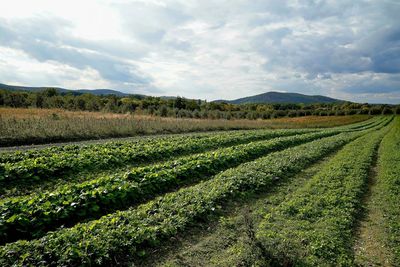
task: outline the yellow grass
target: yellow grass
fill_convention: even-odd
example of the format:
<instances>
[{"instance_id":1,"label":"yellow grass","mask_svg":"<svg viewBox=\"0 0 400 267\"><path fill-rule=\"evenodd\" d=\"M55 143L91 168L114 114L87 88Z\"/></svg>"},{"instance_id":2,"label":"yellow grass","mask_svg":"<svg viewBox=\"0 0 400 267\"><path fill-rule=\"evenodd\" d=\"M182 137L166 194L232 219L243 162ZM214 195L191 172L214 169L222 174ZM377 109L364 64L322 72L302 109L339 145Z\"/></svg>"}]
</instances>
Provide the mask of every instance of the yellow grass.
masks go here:
<instances>
[{"instance_id":1,"label":"yellow grass","mask_svg":"<svg viewBox=\"0 0 400 267\"><path fill-rule=\"evenodd\" d=\"M313 116L293 118L285 118L266 120L225 120L166 118L151 116L94 112L80 111L69 111L58 109L33 109L11 108L0 108L0 145L5 146L10 145L40 143L59 141L93 139L112 137L122 137L146 134L179 133L184 132L241 129L272 128L270 129L283 128L330 127L352 123L364 120L370 117L364 115L346 116L333 116L327 117Z\"/></svg>"}]
</instances>

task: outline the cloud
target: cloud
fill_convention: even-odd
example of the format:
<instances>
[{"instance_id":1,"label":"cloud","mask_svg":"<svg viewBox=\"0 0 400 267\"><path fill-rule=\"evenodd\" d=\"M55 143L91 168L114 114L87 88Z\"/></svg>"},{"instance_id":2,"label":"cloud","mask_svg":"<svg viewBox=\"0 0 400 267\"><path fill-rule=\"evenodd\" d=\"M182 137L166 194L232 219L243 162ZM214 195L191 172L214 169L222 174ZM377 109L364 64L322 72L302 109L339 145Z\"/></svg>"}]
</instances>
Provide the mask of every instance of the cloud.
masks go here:
<instances>
[{"instance_id":1,"label":"cloud","mask_svg":"<svg viewBox=\"0 0 400 267\"><path fill-rule=\"evenodd\" d=\"M12 53L0 62L1 69L0 78L1 82L16 82L28 85L45 85L50 84L66 87L94 87L101 85L125 91L162 95L182 95L188 97L207 99L234 98L275 90L313 94L322 94L357 101L383 101L386 95L388 102L396 101L399 88L400 62L400 37L399 24L400 4L391 0L329 1L314 1L230 0L218 1L148 0L123 1L119 0L87 1L76 10L77 1L57 1L57 5L48 0L40 0L34 5L25 5L24 12L18 12L20 5L24 3L17 0L0 11L0 49L11 49ZM29 70L20 64L35 66L45 74L39 75L35 69ZM15 71L16 67L24 71L23 77ZM29 72L40 77L29 80Z\"/></svg>"},{"instance_id":2,"label":"cloud","mask_svg":"<svg viewBox=\"0 0 400 267\"><path fill-rule=\"evenodd\" d=\"M137 69L136 65L121 57L116 46L115 51L111 50L103 49L108 44L99 45L92 42L77 39L67 34L71 24L63 20L55 18L50 18L36 17L28 19L11 21L1 20L0 33L2 37L0 40L0 45L4 47L8 47L21 50L34 59L41 62L56 62L70 66L82 70L89 68L96 70L101 76L112 84L127 84L133 86L142 86L151 84L151 78L142 73ZM134 54L128 53L131 59L135 59Z\"/></svg>"}]
</instances>

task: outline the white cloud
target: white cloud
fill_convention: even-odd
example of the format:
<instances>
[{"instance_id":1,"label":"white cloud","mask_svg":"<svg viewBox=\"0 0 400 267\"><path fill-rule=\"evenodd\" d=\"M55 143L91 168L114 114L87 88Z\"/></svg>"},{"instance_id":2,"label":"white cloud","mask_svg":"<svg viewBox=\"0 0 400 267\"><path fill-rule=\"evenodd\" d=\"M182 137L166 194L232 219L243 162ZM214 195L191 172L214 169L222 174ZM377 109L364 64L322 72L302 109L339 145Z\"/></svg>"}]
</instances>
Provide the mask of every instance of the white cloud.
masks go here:
<instances>
[{"instance_id":1,"label":"white cloud","mask_svg":"<svg viewBox=\"0 0 400 267\"><path fill-rule=\"evenodd\" d=\"M195 98L217 99L224 98L231 99L273 90L326 95L357 101L384 102L394 103L399 100L400 82L400 36L398 16L400 12L400 4L394 1L270 1L262 0L246 1L242 0L208 1L147 1L110 0L62 1L43 0L31 1L0 1L0 82L35 86L48 85L70 88L110 88L130 92L158 95L178 95Z\"/></svg>"},{"instance_id":2,"label":"white cloud","mask_svg":"<svg viewBox=\"0 0 400 267\"><path fill-rule=\"evenodd\" d=\"M84 88L93 86L97 88L107 88L112 85L108 81L103 79L96 70L90 68L86 68L82 70L74 68L68 65L62 64L55 61L40 62L32 59L28 55L21 51L9 48L0 47L0 73L7 73L11 68L13 71L13 75L5 76L8 80L10 84L21 85L38 84L45 80L47 81L47 86L58 86L61 84L66 82L74 88Z\"/></svg>"}]
</instances>

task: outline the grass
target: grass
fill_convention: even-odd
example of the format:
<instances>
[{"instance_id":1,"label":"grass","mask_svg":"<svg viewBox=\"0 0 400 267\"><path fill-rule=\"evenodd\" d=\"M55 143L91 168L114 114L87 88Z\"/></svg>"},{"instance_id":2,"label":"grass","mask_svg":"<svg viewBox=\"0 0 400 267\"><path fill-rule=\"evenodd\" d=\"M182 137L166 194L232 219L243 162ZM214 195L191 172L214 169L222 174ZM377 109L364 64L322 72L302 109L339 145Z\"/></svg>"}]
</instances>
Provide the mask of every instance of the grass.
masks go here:
<instances>
[{"instance_id":1,"label":"grass","mask_svg":"<svg viewBox=\"0 0 400 267\"><path fill-rule=\"evenodd\" d=\"M400 158L400 125L399 123L386 135L381 144L378 155L378 161L376 177L376 182L371 189L371 200L367 207L367 225L365 231L375 244L366 243L363 256L358 258L361 264L372 266L400 266L400 203L399 199L400 185L400 170L399 166ZM370 255L374 256L372 261ZM378 249L374 248L379 245Z\"/></svg>"},{"instance_id":2,"label":"grass","mask_svg":"<svg viewBox=\"0 0 400 267\"><path fill-rule=\"evenodd\" d=\"M12 108L0 108L0 146L26 145L67 141L74 141L143 135L177 133L205 131L267 128L271 129L284 128L323 128L349 124L359 122L371 117L364 115L340 116L314 116L291 118L283 118L267 120L225 120L166 118L125 114L77 111L69 111L58 109L34 109Z\"/></svg>"},{"instance_id":3,"label":"grass","mask_svg":"<svg viewBox=\"0 0 400 267\"><path fill-rule=\"evenodd\" d=\"M388 237L385 231L386 227L384 220L385 217L382 208L382 204L380 200L380 194L384 193L377 187L377 168L375 165L372 169L369 179L368 191L363 201L364 206L363 209L364 214L357 226L356 231L356 240L354 246L355 262L357 266L391 266L389 261L392 257L389 248L385 242Z\"/></svg>"},{"instance_id":4,"label":"grass","mask_svg":"<svg viewBox=\"0 0 400 267\"><path fill-rule=\"evenodd\" d=\"M244 197L241 202L231 203L231 208L226 210L221 216L218 223L212 223L208 227L204 226L199 230L194 230L189 234L173 240L172 248L166 248L165 251L155 251L153 255L149 255L148 261L141 265L146 266L251 266L266 266L270 263L274 266L278 262L268 262L271 258L270 253L255 235L255 230L258 226L264 215L270 213L278 207L284 202L289 201L296 197L299 188L303 188L314 175L325 169L332 163L331 159L337 157L332 156L329 158L325 158L310 168L305 169L304 171L291 179L287 180L271 191L256 195L248 196ZM362 262L360 266L383 266L374 263L377 261ZM278 263L279 266L291 266L289 262L283 262ZM372 229L373 234L380 234L373 229ZM370 244L372 245L379 246L379 244ZM363 263L373 263L371 265Z\"/></svg>"},{"instance_id":5,"label":"grass","mask_svg":"<svg viewBox=\"0 0 400 267\"><path fill-rule=\"evenodd\" d=\"M208 223L196 226L186 233L179 235L170 241L172 242L165 246L160 250L156 250L149 254L147 258L139 266L163 266L167 267L180 266L256 266L258 260L264 260L261 248L257 246L257 242L252 237L252 229L256 228L265 213L277 206L286 199L289 199L295 190L303 185L311 177L324 167L332 156L328 156L295 176L291 179L283 180L278 186L264 192L256 194L246 195L237 201L233 201L228 204L225 209L218 214Z\"/></svg>"}]
</instances>

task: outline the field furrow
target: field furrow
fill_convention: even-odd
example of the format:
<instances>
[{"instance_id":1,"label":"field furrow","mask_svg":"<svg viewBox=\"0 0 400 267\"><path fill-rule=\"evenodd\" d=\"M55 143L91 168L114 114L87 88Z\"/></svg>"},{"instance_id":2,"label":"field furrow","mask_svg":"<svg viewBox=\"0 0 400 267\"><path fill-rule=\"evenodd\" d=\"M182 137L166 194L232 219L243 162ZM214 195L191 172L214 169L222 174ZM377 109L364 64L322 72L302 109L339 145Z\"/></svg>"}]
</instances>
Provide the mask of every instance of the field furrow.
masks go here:
<instances>
[{"instance_id":1,"label":"field furrow","mask_svg":"<svg viewBox=\"0 0 400 267\"><path fill-rule=\"evenodd\" d=\"M182 233L162 247L149 252L147 256L140 262L138 266L246 266L268 266L271 259L254 235L257 228L264 215L279 206L282 202L291 200L296 192L300 187L304 186L307 181L317 173L330 164L330 159L334 156L330 155L328 158L321 159L318 163L296 175L284 181L272 189L256 194L248 194L236 201L229 203L228 210L224 209L221 213L216 215L210 223L198 225L186 233ZM367 266L365 264L356 266Z\"/></svg>"}]
</instances>

